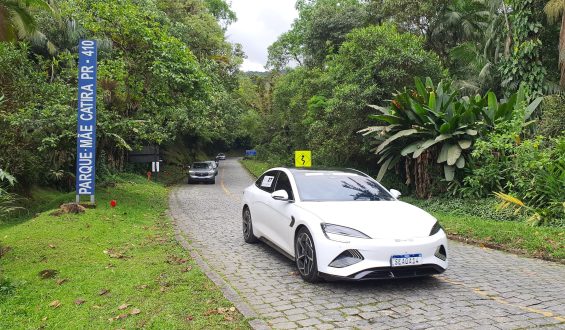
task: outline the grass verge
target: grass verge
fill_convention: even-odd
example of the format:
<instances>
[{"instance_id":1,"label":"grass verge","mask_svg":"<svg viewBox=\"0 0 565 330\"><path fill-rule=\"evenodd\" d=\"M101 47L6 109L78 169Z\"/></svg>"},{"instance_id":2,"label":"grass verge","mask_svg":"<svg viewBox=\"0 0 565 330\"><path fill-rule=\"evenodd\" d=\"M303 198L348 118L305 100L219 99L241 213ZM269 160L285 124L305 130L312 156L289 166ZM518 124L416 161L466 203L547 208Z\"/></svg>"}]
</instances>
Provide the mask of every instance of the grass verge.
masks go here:
<instances>
[{"instance_id":1,"label":"grass verge","mask_svg":"<svg viewBox=\"0 0 565 330\"><path fill-rule=\"evenodd\" d=\"M241 162L245 169L246 169L256 178L257 178L263 173L270 168L274 167L273 165L267 162L258 161L253 159L243 159L239 162Z\"/></svg>"},{"instance_id":2,"label":"grass verge","mask_svg":"<svg viewBox=\"0 0 565 330\"><path fill-rule=\"evenodd\" d=\"M456 204L453 200L447 201L437 200L432 202L419 200L407 197L401 197L403 201L419 206L432 214L438 219L451 239L473 244L543 259L565 263L565 228L547 227L533 227L523 222L517 221L500 221L510 217L508 213L496 214L494 210L494 203L489 200L475 200L469 201L459 200ZM242 160L242 164L249 172L257 177L270 167L268 163L251 160ZM474 216L469 214L475 214L480 216ZM457 207L457 203L462 204Z\"/></svg>"},{"instance_id":3,"label":"grass verge","mask_svg":"<svg viewBox=\"0 0 565 330\"><path fill-rule=\"evenodd\" d=\"M61 329L155 328L160 329L203 328L249 328L245 319L198 268L189 255L175 240L170 219L167 215L167 189L138 177L97 191L98 207L79 215L71 214L52 216L47 212L41 213L32 219L20 219L0 224L0 239L3 247L0 256L0 266L3 270L0 280L0 329L36 328ZM111 199L118 201L115 209L108 206Z\"/></svg>"}]
</instances>

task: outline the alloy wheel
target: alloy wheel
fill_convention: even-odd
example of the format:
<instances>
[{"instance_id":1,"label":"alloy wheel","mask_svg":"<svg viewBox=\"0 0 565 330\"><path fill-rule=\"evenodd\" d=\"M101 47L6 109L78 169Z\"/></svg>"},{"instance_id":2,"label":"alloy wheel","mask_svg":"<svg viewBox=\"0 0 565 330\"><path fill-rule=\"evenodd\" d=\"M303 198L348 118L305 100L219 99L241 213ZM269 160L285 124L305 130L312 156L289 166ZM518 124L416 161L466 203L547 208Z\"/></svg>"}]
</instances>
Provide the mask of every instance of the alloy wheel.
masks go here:
<instances>
[{"instance_id":1,"label":"alloy wheel","mask_svg":"<svg viewBox=\"0 0 565 330\"><path fill-rule=\"evenodd\" d=\"M296 245L296 252L297 266L300 273L304 276L309 276L312 272L314 264L314 251L313 244L309 235L305 232L301 232L297 238Z\"/></svg>"}]
</instances>

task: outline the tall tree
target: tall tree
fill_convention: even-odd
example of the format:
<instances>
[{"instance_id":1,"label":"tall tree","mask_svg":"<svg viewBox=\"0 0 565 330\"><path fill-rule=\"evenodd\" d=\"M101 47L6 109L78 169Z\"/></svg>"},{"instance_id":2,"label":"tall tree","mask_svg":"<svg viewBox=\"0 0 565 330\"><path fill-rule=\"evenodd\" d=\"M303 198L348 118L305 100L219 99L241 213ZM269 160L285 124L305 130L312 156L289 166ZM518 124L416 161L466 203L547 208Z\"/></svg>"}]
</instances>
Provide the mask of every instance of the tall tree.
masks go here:
<instances>
[{"instance_id":1,"label":"tall tree","mask_svg":"<svg viewBox=\"0 0 565 330\"><path fill-rule=\"evenodd\" d=\"M517 90L522 83L526 84L531 94L529 98L542 95L545 85L546 69L543 65L542 61L543 45L540 37L543 29L542 20L543 16L541 0L514 0L511 2L513 10L511 17L513 29L513 45L511 53L508 59L503 62L501 67L502 79L502 87L507 95Z\"/></svg>"},{"instance_id":2,"label":"tall tree","mask_svg":"<svg viewBox=\"0 0 565 330\"><path fill-rule=\"evenodd\" d=\"M366 2L357 0L317 0L311 1L301 0L297 2L296 7L300 16L293 22L291 30L281 36L269 49L269 65L280 68L287 64L291 59L311 67L317 66L321 67L325 61L327 55L336 53L350 30L368 25L368 7Z\"/></svg>"},{"instance_id":3,"label":"tall tree","mask_svg":"<svg viewBox=\"0 0 565 330\"><path fill-rule=\"evenodd\" d=\"M544 9L547 16L550 21L555 22L559 21L559 18L561 18L560 30L558 51L559 53L560 85L563 88L565 88L565 15L563 14L565 10L565 0L550 0L546 5Z\"/></svg>"},{"instance_id":4,"label":"tall tree","mask_svg":"<svg viewBox=\"0 0 565 330\"><path fill-rule=\"evenodd\" d=\"M41 0L0 0L0 41L12 41L18 39L23 39L32 36L37 30L37 26L36 21L31 12L32 9L37 8L43 9L49 11L53 11L49 1Z\"/></svg>"}]
</instances>

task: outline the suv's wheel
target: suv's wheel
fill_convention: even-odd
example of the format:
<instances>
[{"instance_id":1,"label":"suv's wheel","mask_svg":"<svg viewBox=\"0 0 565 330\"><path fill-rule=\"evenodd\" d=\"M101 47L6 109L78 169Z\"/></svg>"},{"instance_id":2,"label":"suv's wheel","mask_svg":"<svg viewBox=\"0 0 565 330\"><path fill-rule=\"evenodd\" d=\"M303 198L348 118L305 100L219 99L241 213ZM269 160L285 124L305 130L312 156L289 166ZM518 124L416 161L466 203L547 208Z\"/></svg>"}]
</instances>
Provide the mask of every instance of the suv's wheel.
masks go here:
<instances>
[{"instance_id":1,"label":"suv's wheel","mask_svg":"<svg viewBox=\"0 0 565 330\"><path fill-rule=\"evenodd\" d=\"M321 281L318 271L316 253L314 242L307 228L303 227L298 232L295 239L295 257L296 263L299 273L304 280L312 283Z\"/></svg>"},{"instance_id":2,"label":"suv's wheel","mask_svg":"<svg viewBox=\"0 0 565 330\"><path fill-rule=\"evenodd\" d=\"M253 228L251 215L250 211L248 207L243 208L242 216L243 238L246 243L255 243L259 240L254 236L253 232Z\"/></svg>"}]
</instances>

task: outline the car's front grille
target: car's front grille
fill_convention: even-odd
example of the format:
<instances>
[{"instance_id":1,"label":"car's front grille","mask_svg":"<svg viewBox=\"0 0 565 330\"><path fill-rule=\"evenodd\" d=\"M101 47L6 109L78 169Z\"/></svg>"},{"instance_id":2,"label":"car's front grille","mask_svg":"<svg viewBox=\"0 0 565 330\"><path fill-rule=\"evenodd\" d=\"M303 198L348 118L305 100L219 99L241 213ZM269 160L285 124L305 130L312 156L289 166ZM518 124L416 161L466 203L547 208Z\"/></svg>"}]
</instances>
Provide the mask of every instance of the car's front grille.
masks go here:
<instances>
[{"instance_id":1,"label":"car's front grille","mask_svg":"<svg viewBox=\"0 0 565 330\"><path fill-rule=\"evenodd\" d=\"M446 270L439 266L430 264L430 265L407 266L403 267L387 267L368 269L349 276L351 279L360 280L382 279L401 278L412 277L425 276L443 273Z\"/></svg>"}]
</instances>

